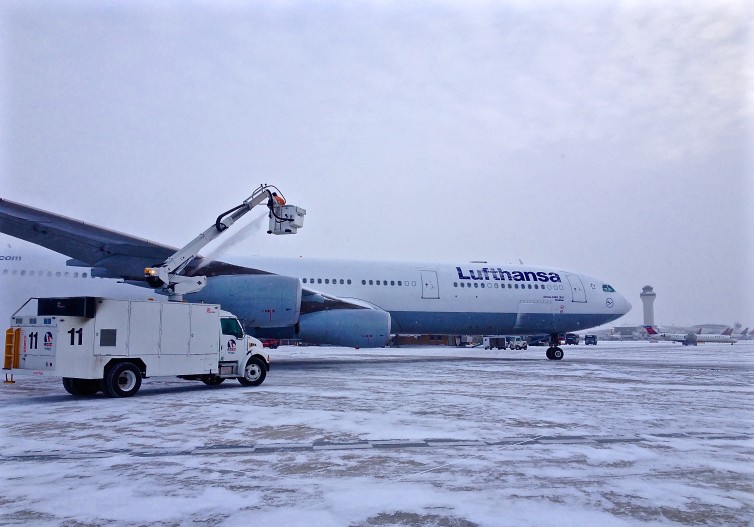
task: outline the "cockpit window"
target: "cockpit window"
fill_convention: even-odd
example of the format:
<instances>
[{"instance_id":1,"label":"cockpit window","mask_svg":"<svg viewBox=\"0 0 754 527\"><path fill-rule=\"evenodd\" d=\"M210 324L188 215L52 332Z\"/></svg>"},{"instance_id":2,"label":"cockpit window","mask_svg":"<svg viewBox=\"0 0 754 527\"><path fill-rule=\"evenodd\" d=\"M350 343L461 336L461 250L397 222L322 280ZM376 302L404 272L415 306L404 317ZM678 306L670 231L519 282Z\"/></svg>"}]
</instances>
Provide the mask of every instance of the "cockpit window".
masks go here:
<instances>
[{"instance_id":1,"label":"cockpit window","mask_svg":"<svg viewBox=\"0 0 754 527\"><path fill-rule=\"evenodd\" d=\"M608 292L610 293L615 292L614 288L612 286L607 284L603 284L602 287L602 288L604 292Z\"/></svg>"},{"instance_id":2,"label":"cockpit window","mask_svg":"<svg viewBox=\"0 0 754 527\"><path fill-rule=\"evenodd\" d=\"M237 319L233 318L221 318L221 326L222 334L235 336L237 338L243 338L244 334L241 326Z\"/></svg>"}]
</instances>

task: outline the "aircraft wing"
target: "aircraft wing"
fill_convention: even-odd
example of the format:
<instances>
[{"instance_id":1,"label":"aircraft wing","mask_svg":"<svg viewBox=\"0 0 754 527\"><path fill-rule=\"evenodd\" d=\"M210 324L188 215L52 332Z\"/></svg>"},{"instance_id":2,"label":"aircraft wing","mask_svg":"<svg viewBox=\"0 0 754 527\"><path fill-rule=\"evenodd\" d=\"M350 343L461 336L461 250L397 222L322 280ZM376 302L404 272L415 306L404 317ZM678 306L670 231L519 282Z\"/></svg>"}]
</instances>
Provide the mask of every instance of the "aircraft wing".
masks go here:
<instances>
[{"instance_id":1,"label":"aircraft wing","mask_svg":"<svg viewBox=\"0 0 754 527\"><path fill-rule=\"evenodd\" d=\"M0 232L34 243L77 260L76 264L106 269L115 277L139 280L144 280L144 268L162 262L176 252L175 248L125 234L3 199L0 199Z\"/></svg>"},{"instance_id":2,"label":"aircraft wing","mask_svg":"<svg viewBox=\"0 0 754 527\"><path fill-rule=\"evenodd\" d=\"M104 271L99 275L139 282L144 281L144 268L161 263L176 252L176 248L108 229L0 198L0 232L41 246L74 259L69 265L87 266ZM359 309L367 307L357 303L312 290L303 288L302 312L310 312L335 309ZM209 277L224 275L272 274L265 271L233 265L216 260L204 266L200 256L186 271L186 275L201 274Z\"/></svg>"}]
</instances>

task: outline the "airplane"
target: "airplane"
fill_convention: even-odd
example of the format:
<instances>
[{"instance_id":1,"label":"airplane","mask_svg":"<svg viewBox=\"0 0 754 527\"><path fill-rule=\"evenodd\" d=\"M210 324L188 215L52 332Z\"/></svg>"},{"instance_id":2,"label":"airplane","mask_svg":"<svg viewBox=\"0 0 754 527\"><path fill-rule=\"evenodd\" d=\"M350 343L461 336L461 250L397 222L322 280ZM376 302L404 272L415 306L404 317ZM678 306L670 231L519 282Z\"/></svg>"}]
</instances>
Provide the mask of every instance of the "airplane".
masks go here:
<instances>
[{"instance_id":1,"label":"airplane","mask_svg":"<svg viewBox=\"0 0 754 527\"><path fill-rule=\"evenodd\" d=\"M687 333L671 333L658 331L656 327L651 325L645 325L644 327L651 339L679 342L685 345L695 345L698 343L712 342L713 343L728 343L732 344L738 341L731 337L731 328L729 328L722 334L702 334L700 329L698 333L689 332Z\"/></svg>"},{"instance_id":2,"label":"airplane","mask_svg":"<svg viewBox=\"0 0 754 527\"><path fill-rule=\"evenodd\" d=\"M749 328L747 327L739 334L731 334L731 337L736 339L739 340L749 340L753 334L749 332Z\"/></svg>"},{"instance_id":3,"label":"airplane","mask_svg":"<svg viewBox=\"0 0 754 527\"><path fill-rule=\"evenodd\" d=\"M207 262L201 255L185 267L185 276L206 275L206 287L185 297L186 301L216 303L237 316L248 333L260 338L298 339L306 343L361 348L384 347L392 334L521 335L546 333L552 337L546 355L549 360L561 360L564 352L558 346L558 334L582 330L612 322L628 312L632 305L605 280L557 268L477 263L420 263L374 262L245 256ZM9 315L29 297L62 295L138 298L155 297L144 271L175 254L175 248L0 198L0 232L30 243L23 246L7 237L0 258L4 313ZM43 256L35 245L48 249ZM57 267L44 267L47 262Z\"/></svg>"}]
</instances>

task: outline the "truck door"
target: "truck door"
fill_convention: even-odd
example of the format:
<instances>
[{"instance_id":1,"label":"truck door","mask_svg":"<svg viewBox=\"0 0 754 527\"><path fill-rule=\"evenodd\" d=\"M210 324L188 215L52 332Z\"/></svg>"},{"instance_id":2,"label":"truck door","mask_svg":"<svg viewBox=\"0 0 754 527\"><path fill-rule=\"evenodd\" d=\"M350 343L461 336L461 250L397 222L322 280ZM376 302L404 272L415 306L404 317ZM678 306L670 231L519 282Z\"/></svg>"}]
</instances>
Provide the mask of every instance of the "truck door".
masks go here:
<instances>
[{"instance_id":1,"label":"truck door","mask_svg":"<svg viewBox=\"0 0 754 527\"><path fill-rule=\"evenodd\" d=\"M421 270L422 286L422 299L439 299L439 292L437 272L433 270Z\"/></svg>"},{"instance_id":2,"label":"truck door","mask_svg":"<svg viewBox=\"0 0 754 527\"><path fill-rule=\"evenodd\" d=\"M160 342L160 355L188 355L191 332L190 316L189 312L190 306L185 304L170 302L163 302L161 335Z\"/></svg>"},{"instance_id":3,"label":"truck door","mask_svg":"<svg viewBox=\"0 0 754 527\"><path fill-rule=\"evenodd\" d=\"M94 355L113 356L127 356L127 327L126 323L129 319L129 303L126 301L107 301L99 303L94 324Z\"/></svg>"}]
</instances>

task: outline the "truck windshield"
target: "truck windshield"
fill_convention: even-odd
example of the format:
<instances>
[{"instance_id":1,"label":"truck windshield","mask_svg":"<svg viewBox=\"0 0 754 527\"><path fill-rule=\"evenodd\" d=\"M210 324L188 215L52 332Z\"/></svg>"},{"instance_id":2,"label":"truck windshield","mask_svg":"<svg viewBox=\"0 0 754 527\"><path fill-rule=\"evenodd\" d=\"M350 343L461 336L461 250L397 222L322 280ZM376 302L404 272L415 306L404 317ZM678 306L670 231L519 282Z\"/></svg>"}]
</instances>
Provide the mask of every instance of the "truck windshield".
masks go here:
<instances>
[{"instance_id":1,"label":"truck windshield","mask_svg":"<svg viewBox=\"0 0 754 527\"><path fill-rule=\"evenodd\" d=\"M235 337L241 339L244 335L243 330L240 324L237 319L233 318L221 318L221 326L222 334L235 336Z\"/></svg>"}]
</instances>

